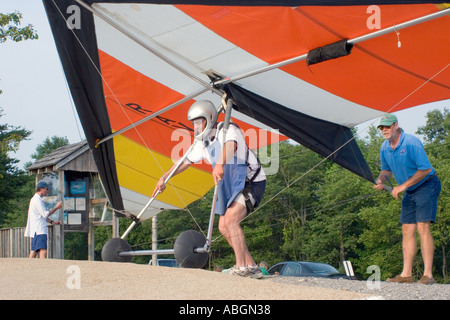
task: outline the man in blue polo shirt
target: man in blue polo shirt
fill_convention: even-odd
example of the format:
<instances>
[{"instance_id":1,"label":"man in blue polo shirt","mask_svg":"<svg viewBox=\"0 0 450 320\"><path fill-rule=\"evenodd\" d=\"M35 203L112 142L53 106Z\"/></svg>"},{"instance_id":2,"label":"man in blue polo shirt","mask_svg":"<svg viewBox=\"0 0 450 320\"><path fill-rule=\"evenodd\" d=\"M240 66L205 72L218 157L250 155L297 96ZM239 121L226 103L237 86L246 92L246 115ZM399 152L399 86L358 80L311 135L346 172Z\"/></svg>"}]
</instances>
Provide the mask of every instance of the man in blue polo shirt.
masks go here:
<instances>
[{"instance_id":1,"label":"man in blue polo shirt","mask_svg":"<svg viewBox=\"0 0 450 320\"><path fill-rule=\"evenodd\" d=\"M412 266L416 251L416 243L415 232L418 231L421 244L421 250L424 263L424 275L417 283L430 284L434 283L432 272L434 249L434 244L430 229L430 223L435 222L437 210L437 202L441 189L441 183L430 163L420 140L414 136L406 133L399 127L397 117L391 113L383 116L378 127L386 140L380 148L381 171L374 189L383 190L383 182L386 182L393 174L398 185L393 188L392 196L397 199L400 193L404 192L400 220L403 236L403 270L401 274L393 278L388 278L386 282L412 283Z\"/></svg>"}]
</instances>

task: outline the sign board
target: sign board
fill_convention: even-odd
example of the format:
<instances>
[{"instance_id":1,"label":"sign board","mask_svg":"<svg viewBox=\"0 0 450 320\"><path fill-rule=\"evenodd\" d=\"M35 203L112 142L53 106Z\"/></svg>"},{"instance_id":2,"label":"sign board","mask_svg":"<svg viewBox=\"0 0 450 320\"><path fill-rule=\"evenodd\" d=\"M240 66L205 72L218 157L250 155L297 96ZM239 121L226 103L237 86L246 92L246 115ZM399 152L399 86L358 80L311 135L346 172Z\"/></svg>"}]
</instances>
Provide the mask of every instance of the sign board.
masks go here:
<instances>
[{"instance_id":1,"label":"sign board","mask_svg":"<svg viewBox=\"0 0 450 320\"><path fill-rule=\"evenodd\" d=\"M89 214L89 174L87 173L71 171L65 171L64 177L65 175L64 206L64 227L65 231L88 232Z\"/></svg>"}]
</instances>

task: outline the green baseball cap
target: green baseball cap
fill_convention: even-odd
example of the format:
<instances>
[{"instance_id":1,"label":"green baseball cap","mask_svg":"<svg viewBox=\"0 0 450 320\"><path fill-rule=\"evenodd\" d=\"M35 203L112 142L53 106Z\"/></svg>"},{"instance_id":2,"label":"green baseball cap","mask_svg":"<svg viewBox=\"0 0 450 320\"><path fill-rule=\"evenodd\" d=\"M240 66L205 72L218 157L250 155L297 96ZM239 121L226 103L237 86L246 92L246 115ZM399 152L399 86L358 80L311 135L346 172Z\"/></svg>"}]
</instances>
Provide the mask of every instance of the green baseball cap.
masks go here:
<instances>
[{"instance_id":1,"label":"green baseball cap","mask_svg":"<svg viewBox=\"0 0 450 320\"><path fill-rule=\"evenodd\" d=\"M381 118L380 123L377 128L378 128L381 126L390 126L398 121L397 117L393 114L386 114Z\"/></svg>"}]
</instances>

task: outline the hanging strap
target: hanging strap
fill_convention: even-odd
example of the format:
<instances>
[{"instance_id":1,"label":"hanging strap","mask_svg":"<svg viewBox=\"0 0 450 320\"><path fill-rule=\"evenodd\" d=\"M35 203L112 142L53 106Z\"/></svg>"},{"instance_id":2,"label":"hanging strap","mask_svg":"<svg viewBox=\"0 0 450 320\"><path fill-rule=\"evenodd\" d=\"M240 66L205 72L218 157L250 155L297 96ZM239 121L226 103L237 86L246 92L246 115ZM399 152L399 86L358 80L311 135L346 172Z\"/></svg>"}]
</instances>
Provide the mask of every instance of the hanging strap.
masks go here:
<instances>
[{"instance_id":1,"label":"hanging strap","mask_svg":"<svg viewBox=\"0 0 450 320\"><path fill-rule=\"evenodd\" d=\"M258 163L258 167L255 171L254 175L249 179L248 179L246 175L246 182L247 186L242 190L242 193L244 197L247 211L247 215L248 214L254 211L254 206L252 202L250 197L251 193L251 185L252 183L258 175L261 170L261 165L258 157L255 155L256 158ZM246 158L246 165L250 167L249 161L248 163L249 154L250 150L246 144L247 151ZM255 196L254 199L256 200Z\"/></svg>"}]
</instances>

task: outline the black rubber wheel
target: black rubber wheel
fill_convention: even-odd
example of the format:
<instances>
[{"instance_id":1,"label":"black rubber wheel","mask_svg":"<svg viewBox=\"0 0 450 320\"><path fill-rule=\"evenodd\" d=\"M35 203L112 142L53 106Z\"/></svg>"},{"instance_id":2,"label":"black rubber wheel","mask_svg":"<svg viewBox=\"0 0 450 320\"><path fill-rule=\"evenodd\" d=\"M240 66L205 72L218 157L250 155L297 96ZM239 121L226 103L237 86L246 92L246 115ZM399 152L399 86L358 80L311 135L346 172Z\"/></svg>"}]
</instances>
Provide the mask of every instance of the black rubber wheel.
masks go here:
<instances>
[{"instance_id":1,"label":"black rubber wheel","mask_svg":"<svg viewBox=\"0 0 450 320\"><path fill-rule=\"evenodd\" d=\"M112 238L106 242L102 249L101 255L102 261L113 262L131 262L132 258L131 256L120 256L119 253L126 251L131 251L131 247L128 242L122 239L118 238Z\"/></svg>"},{"instance_id":2,"label":"black rubber wheel","mask_svg":"<svg viewBox=\"0 0 450 320\"><path fill-rule=\"evenodd\" d=\"M204 247L206 240L205 236L201 233L197 231L192 230L188 230L180 234L177 238L174 245L174 252L175 258L181 267L188 268L202 268L207 262L209 257L209 253L200 253L194 252L194 248Z\"/></svg>"}]
</instances>

